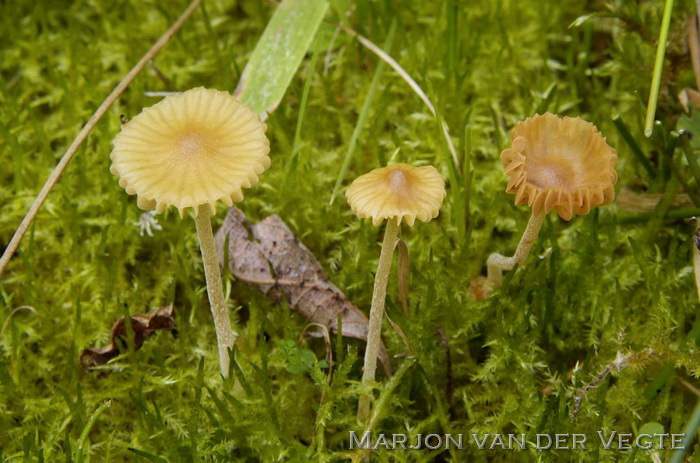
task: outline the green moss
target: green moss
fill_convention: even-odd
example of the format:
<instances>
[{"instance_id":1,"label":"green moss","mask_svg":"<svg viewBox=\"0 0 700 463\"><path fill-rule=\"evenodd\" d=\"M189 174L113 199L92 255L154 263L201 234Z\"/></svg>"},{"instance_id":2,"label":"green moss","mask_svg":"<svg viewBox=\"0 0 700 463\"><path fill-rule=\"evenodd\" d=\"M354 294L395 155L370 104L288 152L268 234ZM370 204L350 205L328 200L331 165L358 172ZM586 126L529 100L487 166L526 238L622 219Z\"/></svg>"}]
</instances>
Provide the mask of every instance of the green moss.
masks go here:
<instances>
[{"instance_id":1,"label":"green moss","mask_svg":"<svg viewBox=\"0 0 700 463\"><path fill-rule=\"evenodd\" d=\"M377 433L465 433L466 450L377 451L372 461L608 461L649 459L642 449L634 455L591 445L587 451L479 451L469 433L587 433L592 443L597 430L629 432L657 422L668 432L682 433L698 399L681 384L698 385L698 298L691 264L694 224L666 215L681 180L693 195L700 191L679 143L675 150L671 132L682 112L674 94L695 84L684 46L684 20L693 9L692 1L676 1L657 116L664 124L650 140L641 135L663 3L616 1L610 4L553 1L446 2L354 2L351 16L338 17L351 3L334 1L313 50L319 51L315 67L309 53L278 109L268 118L273 164L240 206L253 221L277 212L320 261L331 279L362 309L368 309L382 230L356 219L341 196L329 206L330 195L361 112L366 120L342 185L389 160L436 166L448 181L448 196L438 219L401 231L411 253L410 317L403 316L394 274L389 283L387 312L408 336L410 347L385 323L384 340L397 370L394 381L379 376ZM47 201L0 283L0 414L0 461L337 461L348 457L349 431L361 432L355 419L364 343L331 336L335 357L329 384L324 339L297 339L307 323L284 304L272 302L228 275L229 303L241 329L232 383L219 378L215 342L193 222L170 210L157 218L162 228L151 237L138 235L139 211L109 172L109 154L121 113L129 117L157 101L143 92L182 90L199 85L232 90L275 7L264 1L208 0L153 62L167 79L147 67L91 133ZM185 7L185 2L7 2L0 7L0 240L4 247L50 171L94 109ZM469 283L484 272L488 254L513 251L529 216L526 207L514 207L498 157L515 122L544 109L593 121L619 153L619 188L666 195L659 209L643 215L611 205L568 222L549 216L526 266L506 275L504 285L487 301L473 301ZM78 358L82 348L106 345L112 324L125 313L145 312L175 301L178 337L163 331L106 367L107 375L82 371ZM428 94L449 126L465 169L456 173L437 121L407 85L389 68L379 74L379 59L343 32L333 36L338 20L380 45L386 43L393 20L397 26L390 53ZM656 175L652 177L612 122L618 114ZM598 380L598 386L585 394L574 422L569 417L580 389ZM363 110L374 75L378 79L372 102ZM222 222L225 208L220 206L214 226ZM302 104L305 108L303 125L296 126ZM678 166L670 170L662 151ZM628 360L614 363L620 352ZM683 123L692 131L692 116Z\"/></svg>"}]
</instances>

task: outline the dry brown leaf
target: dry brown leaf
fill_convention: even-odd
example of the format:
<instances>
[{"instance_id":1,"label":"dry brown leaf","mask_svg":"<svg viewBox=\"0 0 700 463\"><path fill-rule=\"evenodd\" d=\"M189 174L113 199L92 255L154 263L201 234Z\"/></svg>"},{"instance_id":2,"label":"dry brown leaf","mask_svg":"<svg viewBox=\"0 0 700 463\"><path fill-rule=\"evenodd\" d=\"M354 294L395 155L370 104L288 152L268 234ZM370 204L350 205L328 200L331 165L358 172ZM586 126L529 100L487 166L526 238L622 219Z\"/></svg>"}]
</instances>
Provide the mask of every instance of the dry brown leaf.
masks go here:
<instances>
[{"instance_id":1,"label":"dry brown leaf","mask_svg":"<svg viewBox=\"0 0 700 463\"><path fill-rule=\"evenodd\" d=\"M277 215L273 215L255 224L247 224L245 215L237 208L230 208L224 222L215 237L220 263L223 267L223 248L225 240L228 235L228 268L236 278L257 289L275 301L285 298L292 309L313 323L319 323L337 332L338 316L342 321L342 335L367 341L368 319L326 276L320 264L309 250L302 244ZM386 374L392 373L387 351L382 344L378 358Z\"/></svg>"},{"instance_id":2,"label":"dry brown leaf","mask_svg":"<svg viewBox=\"0 0 700 463\"><path fill-rule=\"evenodd\" d=\"M131 316L131 323L134 334L134 350L140 349L144 341L154 334L156 330L172 330L174 326L174 314L173 303L168 306L161 308L153 312L145 314L136 314ZM124 321L124 317L120 317L113 326L111 332L111 341L109 345L103 348L85 349L81 352L80 360L83 368L88 369L107 364L111 360L120 354L119 344L116 339L119 338L122 346L126 344L126 326Z\"/></svg>"},{"instance_id":3,"label":"dry brown leaf","mask_svg":"<svg viewBox=\"0 0 700 463\"><path fill-rule=\"evenodd\" d=\"M636 193L626 188L622 188L616 199L616 203L619 208L623 210L639 212L650 212L654 210L664 195L659 194L643 193ZM676 194L670 206L671 208L688 207L693 207L693 203L687 194Z\"/></svg>"},{"instance_id":4,"label":"dry brown leaf","mask_svg":"<svg viewBox=\"0 0 700 463\"><path fill-rule=\"evenodd\" d=\"M685 88L679 92L678 97L679 101L683 108L686 113L690 112L691 106L695 109L700 108L700 92L697 91L690 88Z\"/></svg>"},{"instance_id":5,"label":"dry brown leaf","mask_svg":"<svg viewBox=\"0 0 700 463\"><path fill-rule=\"evenodd\" d=\"M698 27L698 15L693 15L686 21L687 33L687 41L696 83L696 88L700 90L700 41ZM686 113L690 111L690 105L694 108L700 108L700 92L691 88L685 88L678 94L678 98Z\"/></svg>"}]
</instances>

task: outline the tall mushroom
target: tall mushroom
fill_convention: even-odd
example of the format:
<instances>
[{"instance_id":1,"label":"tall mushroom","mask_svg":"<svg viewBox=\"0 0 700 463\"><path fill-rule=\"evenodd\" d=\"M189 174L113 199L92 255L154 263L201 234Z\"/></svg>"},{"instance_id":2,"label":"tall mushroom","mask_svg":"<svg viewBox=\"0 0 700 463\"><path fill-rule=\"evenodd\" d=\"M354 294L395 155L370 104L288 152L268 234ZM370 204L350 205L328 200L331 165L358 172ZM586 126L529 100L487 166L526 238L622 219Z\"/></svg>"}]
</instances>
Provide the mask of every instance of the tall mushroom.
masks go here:
<instances>
[{"instance_id":1,"label":"tall mushroom","mask_svg":"<svg viewBox=\"0 0 700 463\"><path fill-rule=\"evenodd\" d=\"M513 257L508 257L495 253L488 258L488 279L496 285L501 285L503 270L511 270L516 264L523 265L543 223L546 214L554 209L563 220L570 220L574 214L586 215L592 207L609 204L615 197L614 186L618 178L615 169L617 159L616 150L608 145L605 139L594 125L579 118L559 117L550 113L536 115L516 124L511 135L511 146L500 154L506 175L511 176L505 192L516 195L515 205L526 204L532 208L532 215Z\"/></svg>"},{"instance_id":2,"label":"tall mushroom","mask_svg":"<svg viewBox=\"0 0 700 463\"><path fill-rule=\"evenodd\" d=\"M229 367L228 349L233 347L236 336L231 327L223 292L220 271L214 244L210 216L215 213L215 204L218 199L228 206L243 199L242 188L250 188L258 182L258 176L270 166L269 142L265 134L266 126L255 113L243 105L227 92L199 87L167 97L160 102L145 109L122 127L113 144L111 172L119 177L119 184L130 195L137 194L137 205L144 210L155 209L158 214L171 205L177 208L182 218L187 208L193 208L196 220L196 227L205 273L208 296L216 328L221 373L226 377Z\"/></svg>"},{"instance_id":3,"label":"tall mushroom","mask_svg":"<svg viewBox=\"0 0 700 463\"><path fill-rule=\"evenodd\" d=\"M381 333L381 324L383 319L387 284L391 266L393 251L396 245L398 233L402 218L411 227L417 219L426 223L437 216L446 193L443 178L433 166L416 167L400 163L374 170L357 178L347 190L346 195L349 204L360 218L371 218L374 226L378 226L387 218L387 223L375 279L369 322L367 345L364 361L363 384L368 385L374 380ZM369 396L361 396L358 408L358 419L362 422L369 417Z\"/></svg>"}]
</instances>

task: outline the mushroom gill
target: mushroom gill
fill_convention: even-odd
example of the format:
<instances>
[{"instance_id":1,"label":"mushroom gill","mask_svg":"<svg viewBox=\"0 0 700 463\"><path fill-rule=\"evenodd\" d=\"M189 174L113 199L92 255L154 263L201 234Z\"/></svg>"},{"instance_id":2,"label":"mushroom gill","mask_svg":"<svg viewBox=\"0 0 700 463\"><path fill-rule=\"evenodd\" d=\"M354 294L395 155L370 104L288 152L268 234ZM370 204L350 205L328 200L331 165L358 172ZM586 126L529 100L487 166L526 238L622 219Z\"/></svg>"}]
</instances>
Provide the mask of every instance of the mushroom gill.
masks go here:
<instances>
[{"instance_id":1,"label":"mushroom gill","mask_svg":"<svg viewBox=\"0 0 700 463\"><path fill-rule=\"evenodd\" d=\"M506 173L510 178L505 192L516 195L515 205L526 204L532 208L533 215L537 215L542 209L547 214L554 208L562 219L570 220L574 214L586 215L592 207L608 204L615 198L614 186L617 180L615 168L617 160L616 150L609 146L605 139L594 125L579 118L559 117L550 113L536 115L518 123L513 129L511 137L511 147L501 152L501 159Z\"/></svg>"}]
</instances>

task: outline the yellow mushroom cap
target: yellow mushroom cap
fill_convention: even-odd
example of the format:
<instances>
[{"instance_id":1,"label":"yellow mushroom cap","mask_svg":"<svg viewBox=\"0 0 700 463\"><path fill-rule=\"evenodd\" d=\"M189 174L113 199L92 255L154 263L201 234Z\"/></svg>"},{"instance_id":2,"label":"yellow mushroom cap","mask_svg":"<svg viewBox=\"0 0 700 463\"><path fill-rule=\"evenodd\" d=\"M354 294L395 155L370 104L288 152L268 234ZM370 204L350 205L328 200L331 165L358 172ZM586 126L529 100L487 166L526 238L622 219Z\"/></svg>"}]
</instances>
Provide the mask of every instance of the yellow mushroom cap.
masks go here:
<instances>
[{"instance_id":1,"label":"yellow mushroom cap","mask_svg":"<svg viewBox=\"0 0 700 463\"><path fill-rule=\"evenodd\" d=\"M615 195L614 186L618 178L615 168L617 160L616 150L608 145L605 139L594 125L579 118L559 117L550 113L536 115L516 124L511 135L511 147L501 152L501 159L506 173L510 178L505 192L516 195L515 205L527 204L532 208L533 214L538 214L543 208L546 214L554 208L562 219L570 220L574 214L584 215L589 213L591 207L608 204L613 201Z\"/></svg>"},{"instance_id":2,"label":"yellow mushroom cap","mask_svg":"<svg viewBox=\"0 0 700 463\"><path fill-rule=\"evenodd\" d=\"M243 199L242 188L249 188L257 183L259 175L270 166L269 142L265 134L266 126L258 116L227 92L198 87L166 98L160 102L145 109L122 127L113 144L111 172L120 177L119 184L130 194L138 194L137 205L144 210L155 208L158 214L171 205L176 207L182 216L186 208L193 207L196 215L198 206L209 203L213 214L215 202L219 199L229 206Z\"/></svg>"},{"instance_id":3,"label":"yellow mushroom cap","mask_svg":"<svg viewBox=\"0 0 700 463\"><path fill-rule=\"evenodd\" d=\"M426 223L438 215L443 200L446 194L443 178L433 166L416 167L400 163L374 170L357 178L347 190L346 195L349 204L360 218L371 218L375 226L379 225L384 219L397 217L399 224L403 218L411 227L417 218Z\"/></svg>"}]
</instances>

